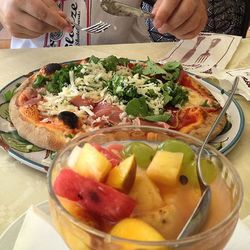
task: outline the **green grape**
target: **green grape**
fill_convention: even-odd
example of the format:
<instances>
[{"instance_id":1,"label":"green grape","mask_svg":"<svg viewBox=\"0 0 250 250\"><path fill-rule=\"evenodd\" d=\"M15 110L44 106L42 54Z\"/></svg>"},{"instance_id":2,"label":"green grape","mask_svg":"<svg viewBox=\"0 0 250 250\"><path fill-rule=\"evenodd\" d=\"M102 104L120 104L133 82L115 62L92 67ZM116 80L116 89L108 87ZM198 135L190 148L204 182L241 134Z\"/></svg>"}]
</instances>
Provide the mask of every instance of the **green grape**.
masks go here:
<instances>
[{"instance_id":1,"label":"green grape","mask_svg":"<svg viewBox=\"0 0 250 250\"><path fill-rule=\"evenodd\" d=\"M197 187L199 186L197 174L194 160L191 164L182 165L180 172L180 174L178 175L182 176L182 175L187 177L188 179L188 183L192 185Z\"/></svg>"},{"instance_id":2,"label":"green grape","mask_svg":"<svg viewBox=\"0 0 250 250\"><path fill-rule=\"evenodd\" d=\"M210 184L215 180L218 174L218 169L209 159L203 158L201 160L201 167L204 178L207 183Z\"/></svg>"},{"instance_id":3,"label":"green grape","mask_svg":"<svg viewBox=\"0 0 250 250\"><path fill-rule=\"evenodd\" d=\"M189 165L194 161L195 155L195 154L190 146L184 142L179 140L174 139L170 139L161 143L158 147L161 150L172 152L181 152L185 155L183 155L183 160L182 165Z\"/></svg>"},{"instance_id":4,"label":"green grape","mask_svg":"<svg viewBox=\"0 0 250 250\"><path fill-rule=\"evenodd\" d=\"M155 150L153 148L146 144L142 142L131 142L124 147L123 152L123 153L126 157L133 154L135 155L135 158L138 165L139 166L142 168L147 168L152 160L155 154Z\"/></svg>"},{"instance_id":5,"label":"green grape","mask_svg":"<svg viewBox=\"0 0 250 250\"><path fill-rule=\"evenodd\" d=\"M204 179L207 183L207 184L211 184L216 178L218 174L218 169L210 160L205 158L201 158L201 167ZM194 160L191 164L187 165L183 165L180 171L180 176L184 175L185 176L188 178L188 183L190 184L198 187L199 185L197 173L196 168L196 163Z\"/></svg>"}]
</instances>

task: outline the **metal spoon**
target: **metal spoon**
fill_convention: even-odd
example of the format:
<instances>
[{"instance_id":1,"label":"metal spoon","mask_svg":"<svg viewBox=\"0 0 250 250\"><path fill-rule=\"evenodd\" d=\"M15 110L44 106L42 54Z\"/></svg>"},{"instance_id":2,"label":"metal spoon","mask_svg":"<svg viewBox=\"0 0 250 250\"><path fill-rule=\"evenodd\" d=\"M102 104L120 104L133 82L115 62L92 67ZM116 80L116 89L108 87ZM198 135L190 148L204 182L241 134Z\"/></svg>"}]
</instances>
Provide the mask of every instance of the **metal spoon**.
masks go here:
<instances>
[{"instance_id":1,"label":"metal spoon","mask_svg":"<svg viewBox=\"0 0 250 250\"><path fill-rule=\"evenodd\" d=\"M211 198L211 189L204 179L201 168L201 161L200 163L202 153L206 145L209 140L210 136L219 122L222 117L225 113L230 105L237 87L239 81L239 77L236 77L233 84L230 95L229 96L223 108L220 113L217 117L209 131L205 139L198 152L196 163L198 178L202 195L198 203L190 217L186 223L184 227L176 239L180 239L191 235L194 234L201 229L201 228L204 224L207 218L209 209L210 208ZM222 162L219 162L218 165Z\"/></svg>"},{"instance_id":2,"label":"metal spoon","mask_svg":"<svg viewBox=\"0 0 250 250\"><path fill-rule=\"evenodd\" d=\"M101 0L101 4L100 5L104 11L112 15L121 16L133 16L147 18L151 18L153 17L151 13L149 12L144 11L138 8L136 8L126 4L113 0Z\"/></svg>"}]
</instances>

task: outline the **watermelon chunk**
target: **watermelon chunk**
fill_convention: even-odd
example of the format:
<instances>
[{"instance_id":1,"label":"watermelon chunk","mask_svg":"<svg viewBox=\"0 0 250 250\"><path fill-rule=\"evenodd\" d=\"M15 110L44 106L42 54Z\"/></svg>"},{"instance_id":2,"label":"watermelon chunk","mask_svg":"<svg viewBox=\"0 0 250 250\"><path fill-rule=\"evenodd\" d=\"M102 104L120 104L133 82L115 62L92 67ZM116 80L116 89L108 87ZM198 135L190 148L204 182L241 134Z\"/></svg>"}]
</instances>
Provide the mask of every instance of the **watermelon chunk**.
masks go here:
<instances>
[{"instance_id":1,"label":"watermelon chunk","mask_svg":"<svg viewBox=\"0 0 250 250\"><path fill-rule=\"evenodd\" d=\"M64 168L60 173L56 179L53 187L55 194L66 198L73 201L77 201L87 212L91 214L113 222L116 222L120 220L130 216L136 204L134 200L128 196L116 190L111 187L104 184L96 181L92 179L82 176L72 170L68 168Z\"/></svg>"},{"instance_id":2,"label":"watermelon chunk","mask_svg":"<svg viewBox=\"0 0 250 250\"><path fill-rule=\"evenodd\" d=\"M100 145L96 143L91 143L92 147L93 146L108 159L111 163L113 167L118 166L122 159L120 158L122 157L120 157L109 149L107 148L105 148Z\"/></svg>"}]
</instances>

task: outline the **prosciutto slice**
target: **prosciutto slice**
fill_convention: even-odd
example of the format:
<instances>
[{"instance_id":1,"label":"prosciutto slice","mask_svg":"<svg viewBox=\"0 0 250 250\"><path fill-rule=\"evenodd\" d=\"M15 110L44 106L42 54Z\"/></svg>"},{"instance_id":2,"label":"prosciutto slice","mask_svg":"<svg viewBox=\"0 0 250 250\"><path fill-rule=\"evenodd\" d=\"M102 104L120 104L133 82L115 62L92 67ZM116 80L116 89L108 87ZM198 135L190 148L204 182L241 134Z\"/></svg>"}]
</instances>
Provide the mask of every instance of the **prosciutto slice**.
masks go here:
<instances>
[{"instance_id":1,"label":"prosciutto slice","mask_svg":"<svg viewBox=\"0 0 250 250\"><path fill-rule=\"evenodd\" d=\"M117 106L107 103L103 102L99 102L93 110L94 113L96 118L100 117L101 118L106 120L110 123L114 125L116 125L120 123L121 121L120 115L123 111Z\"/></svg>"},{"instance_id":2,"label":"prosciutto slice","mask_svg":"<svg viewBox=\"0 0 250 250\"><path fill-rule=\"evenodd\" d=\"M31 106L37 104L42 98L40 94L35 90L33 88L27 87L27 88L23 90L23 91L19 96L16 104L19 106Z\"/></svg>"},{"instance_id":3,"label":"prosciutto slice","mask_svg":"<svg viewBox=\"0 0 250 250\"><path fill-rule=\"evenodd\" d=\"M164 128L168 128L171 126L165 122L155 122L144 120L139 118L135 118L133 122L135 124L133 125L144 126L154 126Z\"/></svg>"}]
</instances>

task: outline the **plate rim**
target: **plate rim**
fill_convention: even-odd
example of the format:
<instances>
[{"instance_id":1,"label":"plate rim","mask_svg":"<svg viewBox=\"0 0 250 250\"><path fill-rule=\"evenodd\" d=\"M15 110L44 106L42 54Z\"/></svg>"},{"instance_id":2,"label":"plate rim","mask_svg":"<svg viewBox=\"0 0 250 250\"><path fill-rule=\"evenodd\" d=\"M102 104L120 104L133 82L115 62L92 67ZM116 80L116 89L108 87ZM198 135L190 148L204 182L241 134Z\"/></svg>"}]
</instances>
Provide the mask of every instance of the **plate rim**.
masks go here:
<instances>
[{"instance_id":1,"label":"plate rim","mask_svg":"<svg viewBox=\"0 0 250 250\"><path fill-rule=\"evenodd\" d=\"M237 100L233 97L232 102L235 106L236 110L238 111L239 119L239 128L231 143L221 148L220 152L226 155L227 154L231 151L240 139L244 129L245 125L245 116L241 106ZM195 76L197 79L202 81L209 85L210 85L215 88L228 97L231 94L229 93L219 86L209 81L208 79L202 78Z\"/></svg>"},{"instance_id":2,"label":"plate rim","mask_svg":"<svg viewBox=\"0 0 250 250\"><path fill-rule=\"evenodd\" d=\"M227 154L233 149L240 139L244 129L245 125L245 117L242 108L238 102L234 97L232 101L232 102L235 106L236 109L239 116L239 127L232 141L227 145L219 150L222 154ZM42 164L33 160L29 159L22 154L18 152L11 148L6 150L6 151L9 155L23 164L29 167L39 171L43 173L47 174L47 172L48 166ZM228 96L229 94L224 89L217 85L211 82L207 79L196 75L187 71L187 73L191 75L201 82L205 82L205 84L210 85L217 91L222 93ZM16 82L20 79L27 76L31 73L33 73L39 70L40 68L34 69L36 70L31 71L27 74L22 75L16 78L4 86L0 89L0 93L1 95L4 91L6 89ZM61 62L66 64L69 63L78 61L80 60L69 60L71 61ZM130 61L134 61L136 60L132 60ZM3 101L1 104L4 103Z\"/></svg>"}]
</instances>

